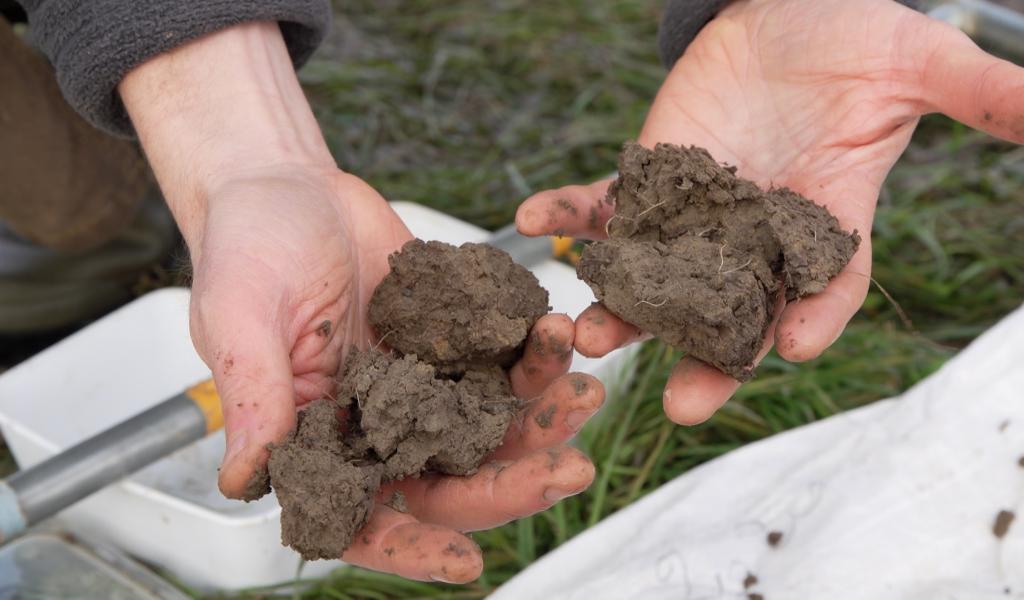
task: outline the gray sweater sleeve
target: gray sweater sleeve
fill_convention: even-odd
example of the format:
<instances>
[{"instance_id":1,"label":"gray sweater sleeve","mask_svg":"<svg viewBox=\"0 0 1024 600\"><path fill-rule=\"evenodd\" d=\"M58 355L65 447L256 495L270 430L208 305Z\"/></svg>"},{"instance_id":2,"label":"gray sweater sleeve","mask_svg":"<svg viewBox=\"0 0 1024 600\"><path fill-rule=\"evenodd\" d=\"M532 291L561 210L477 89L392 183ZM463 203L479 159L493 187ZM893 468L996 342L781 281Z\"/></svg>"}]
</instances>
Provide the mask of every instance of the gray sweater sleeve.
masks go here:
<instances>
[{"instance_id":1,"label":"gray sweater sleeve","mask_svg":"<svg viewBox=\"0 0 1024 600\"><path fill-rule=\"evenodd\" d=\"M33 38L55 67L59 84L67 101L88 120L99 127L116 134L131 135L133 130L116 88L127 72L150 57L174 48L200 36L241 23L262 20L278 21L296 68L306 61L323 38L330 23L331 11L328 0L20 0L27 12Z\"/></svg>"},{"instance_id":2,"label":"gray sweater sleeve","mask_svg":"<svg viewBox=\"0 0 1024 600\"><path fill-rule=\"evenodd\" d=\"M669 69L676 62L699 32L722 8L729 4L730 0L668 0L659 30L658 41L660 56L664 65ZM918 8L918 0L897 0L902 4L914 9Z\"/></svg>"}]
</instances>

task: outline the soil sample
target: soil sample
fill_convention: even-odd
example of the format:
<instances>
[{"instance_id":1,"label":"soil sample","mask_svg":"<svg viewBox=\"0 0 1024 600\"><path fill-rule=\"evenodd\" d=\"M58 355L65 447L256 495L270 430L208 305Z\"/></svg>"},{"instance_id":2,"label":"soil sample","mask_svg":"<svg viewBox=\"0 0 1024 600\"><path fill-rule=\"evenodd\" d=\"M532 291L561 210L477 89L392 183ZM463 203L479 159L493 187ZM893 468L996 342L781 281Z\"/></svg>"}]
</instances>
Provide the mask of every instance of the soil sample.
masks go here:
<instances>
[{"instance_id":1,"label":"soil sample","mask_svg":"<svg viewBox=\"0 0 1024 600\"><path fill-rule=\"evenodd\" d=\"M376 289L369 307L369 321L389 347L404 354L415 354L422 360L438 366L497 365L508 367L514 362L533 323L548 310L548 296L530 272L513 262L507 253L486 244L464 244L456 253L449 244L414 240L407 243L400 254L393 255L389 260L391 271Z\"/></svg>"},{"instance_id":2,"label":"soil sample","mask_svg":"<svg viewBox=\"0 0 1024 600\"><path fill-rule=\"evenodd\" d=\"M380 486L384 467L378 462L363 459L361 451L346 444L338 419L338 404L326 399L319 399L299 413L297 426L280 445L272 446L269 467L274 488L283 510L281 515L282 539L288 545L301 549L304 557L340 557L356 532L368 519L373 509L375 493Z\"/></svg>"},{"instance_id":3,"label":"soil sample","mask_svg":"<svg viewBox=\"0 0 1024 600\"><path fill-rule=\"evenodd\" d=\"M270 446L269 480L282 506L282 543L296 549L306 560L339 558L371 516L381 483L431 472L469 476L499 444L521 404L513 395L506 370L520 355L533 322L548 311L548 294L530 272L513 262L505 252L480 244L465 244L458 248L447 244L412 240L389 259L391 270L374 293L369 306L370 321L392 351L352 349L339 374L336 399L320 399L299 413L297 427L281 444Z\"/></svg>"},{"instance_id":4,"label":"soil sample","mask_svg":"<svg viewBox=\"0 0 1024 600\"><path fill-rule=\"evenodd\" d=\"M359 419L357 428L365 437L365 443L383 463L385 478L389 480L414 476L425 470L455 475L469 475L475 473L484 456L499 444L519 403L512 393L507 374L499 366L475 367L456 375L444 375L434 366L408 354L401 358L374 350L353 352L349 359L341 382L339 398L354 399Z\"/></svg>"},{"instance_id":5,"label":"soil sample","mask_svg":"<svg viewBox=\"0 0 1024 600\"><path fill-rule=\"evenodd\" d=\"M788 300L820 292L851 259L861 241L857 233L845 233L829 211L788 189L761 190L752 182L735 176L735 168L718 164L704 148L659 144L652 150L629 142L619 157L619 177L610 187L606 201L616 206L608 225L609 240L592 243L583 252L577 268L578 276L590 285L599 301L615 315L741 381L749 379L780 292Z\"/></svg>"}]
</instances>

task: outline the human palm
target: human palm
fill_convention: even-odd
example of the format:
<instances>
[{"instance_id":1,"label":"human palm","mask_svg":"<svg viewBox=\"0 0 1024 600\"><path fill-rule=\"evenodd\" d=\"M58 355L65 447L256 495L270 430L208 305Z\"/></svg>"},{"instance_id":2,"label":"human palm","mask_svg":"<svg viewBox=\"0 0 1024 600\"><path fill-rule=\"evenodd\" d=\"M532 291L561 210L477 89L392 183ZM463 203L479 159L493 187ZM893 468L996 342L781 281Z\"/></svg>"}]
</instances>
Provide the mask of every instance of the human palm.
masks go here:
<instances>
[{"instance_id":1,"label":"human palm","mask_svg":"<svg viewBox=\"0 0 1024 600\"><path fill-rule=\"evenodd\" d=\"M833 342L862 303L870 282L871 254L870 232L880 185L907 144L921 114L938 111L1016 143L1024 141L1024 70L985 54L957 30L889 0L741 0L730 5L704 29L670 71L653 104L638 140L645 146L666 142L706 147L717 160L738 166L738 174L763 186L790 187L829 209L847 230L858 230L864 242L851 261L823 292L779 308L776 323L768 334L762 355L775 343L781 356L794 362L813 359ZM610 179L585 186L571 186L538 194L524 201L516 217L520 231L531 236L562 231L578 237L600 239L614 208L602 202ZM664 395L665 414L678 423L693 424L705 420L727 400L739 383L696 359L684 358L670 376ZM643 337L638 330L595 304L577 318L576 348L585 355L598 356ZM575 211L551 210L564 199L576 205Z\"/></svg>"},{"instance_id":2,"label":"human palm","mask_svg":"<svg viewBox=\"0 0 1024 600\"><path fill-rule=\"evenodd\" d=\"M235 178L212 191L203 234L192 249L195 268L191 322L194 344L213 372L224 407L227 450L220 475L221 490L230 497L247 497L249 481L266 464L268 443L279 442L295 424L297 410L304 404L334 392L334 375L349 348L377 344L367 320L367 304L374 289L388 271L387 257L413 236L382 197L360 179L333 169L310 170L287 167L280 176L262 174ZM593 377L566 373L571 357L573 322L563 315L549 315L538 321L531 334L545 340L544 348L561 347L564 351L539 354L529 350L510 373L514 393L530 401L520 422L473 477L428 476L387 485L370 520L343 558L352 563L413 578L465 582L478 576L483 564L478 547L460 532L491 527L542 510L564 497L582 491L593 478L593 467L582 453L563 445L603 401L603 388ZM397 512L382 503L396 490L407 497L409 514ZM541 410L546 411L542 421L532 418Z\"/></svg>"}]
</instances>

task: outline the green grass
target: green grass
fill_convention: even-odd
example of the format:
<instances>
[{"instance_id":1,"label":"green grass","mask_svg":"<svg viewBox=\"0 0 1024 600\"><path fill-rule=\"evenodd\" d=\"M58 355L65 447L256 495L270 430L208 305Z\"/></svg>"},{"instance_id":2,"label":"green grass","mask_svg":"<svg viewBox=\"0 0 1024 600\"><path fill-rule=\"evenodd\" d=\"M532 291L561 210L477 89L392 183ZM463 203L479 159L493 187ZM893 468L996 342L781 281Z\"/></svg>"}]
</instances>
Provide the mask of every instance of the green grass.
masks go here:
<instances>
[{"instance_id":1,"label":"green grass","mask_svg":"<svg viewBox=\"0 0 1024 600\"><path fill-rule=\"evenodd\" d=\"M635 135L664 73L654 54L658 2L574 1L538 4L526 0L473 2L403 1L370 2L345 2L326 47L302 74L340 166L365 178L389 198L422 202L484 226L495 227L508 223L518 202L528 194L555 184L585 181L612 172L621 142Z\"/></svg>"},{"instance_id":2,"label":"green grass","mask_svg":"<svg viewBox=\"0 0 1024 600\"><path fill-rule=\"evenodd\" d=\"M938 368L961 347L1021 303L1024 293L1024 151L935 116L925 119L909 151L891 175L880 200L874 239L874 278L897 301L913 324L908 329L891 302L875 288L843 337L821 359L793 366L772 355L726 407L704 425L687 428L671 425L661 413L661 389L676 355L656 342L641 350L633 384L610 394L606 410L582 432L578 443L598 465L598 478L588 491L532 518L474 536L486 553L486 571L478 583L463 587L421 584L351 568L296 592L285 587L256 590L236 598L480 598L556 546L689 469L743 445L903 391ZM437 2L432 1L345 2L333 38L302 75L340 165L374 184L386 197L425 203L489 228L508 223L519 200L533 190L593 180L612 171L620 142L635 135L663 74L655 55L656 18L661 1L572 0L541 4L507 0Z\"/></svg>"}]
</instances>

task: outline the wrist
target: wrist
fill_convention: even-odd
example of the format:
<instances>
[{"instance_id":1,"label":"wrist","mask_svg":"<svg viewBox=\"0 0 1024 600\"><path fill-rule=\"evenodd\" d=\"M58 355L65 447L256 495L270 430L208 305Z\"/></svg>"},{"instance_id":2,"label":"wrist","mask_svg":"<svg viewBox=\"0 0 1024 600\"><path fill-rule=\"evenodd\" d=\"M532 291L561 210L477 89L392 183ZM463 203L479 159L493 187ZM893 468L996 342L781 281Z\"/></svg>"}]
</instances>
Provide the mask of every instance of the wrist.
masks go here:
<instances>
[{"instance_id":1,"label":"wrist","mask_svg":"<svg viewBox=\"0 0 1024 600\"><path fill-rule=\"evenodd\" d=\"M278 26L274 23L248 23L211 34L145 62L127 74L118 89L163 192L189 246L196 252L201 242L209 200L217 195L213 191L235 179L287 169L331 169L335 165L299 83Z\"/></svg>"}]
</instances>

